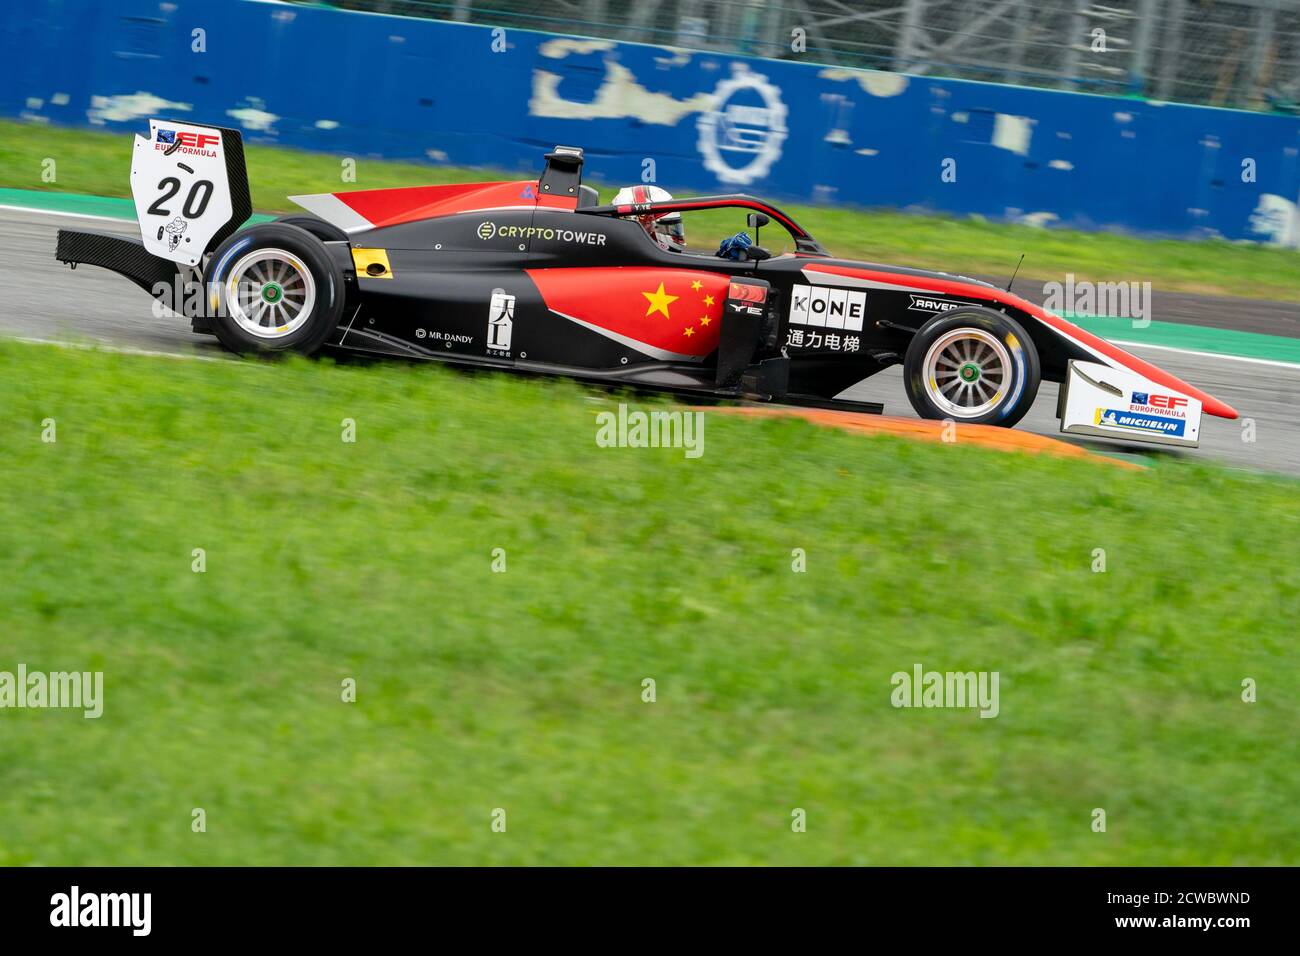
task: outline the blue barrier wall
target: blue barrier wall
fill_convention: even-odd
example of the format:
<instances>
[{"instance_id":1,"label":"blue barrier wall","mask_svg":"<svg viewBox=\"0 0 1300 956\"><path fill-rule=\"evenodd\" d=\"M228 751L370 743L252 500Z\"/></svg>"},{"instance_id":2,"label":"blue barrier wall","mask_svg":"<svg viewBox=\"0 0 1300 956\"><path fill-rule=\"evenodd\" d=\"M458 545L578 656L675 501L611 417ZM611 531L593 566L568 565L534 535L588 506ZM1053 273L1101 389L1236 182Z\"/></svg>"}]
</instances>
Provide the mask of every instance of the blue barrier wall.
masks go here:
<instances>
[{"instance_id":1,"label":"blue barrier wall","mask_svg":"<svg viewBox=\"0 0 1300 956\"><path fill-rule=\"evenodd\" d=\"M150 114L242 127L248 140L340 153L538 171L541 151L559 142L587 148L589 177L608 184L641 182L646 159L655 161L655 180L678 190L757 193L769 198L922 209L1069 226L1300 244L1300 119L1295 118L736 57L476 26L241 0L33 0L0 9L0 52L9 75L0 87L0 113L58 124L139 131ZM206 52L194 52L194 29L203 29ZM1253 161L1254 181L1243 181L1243 162Z\"/></svg>"}]
</instances>

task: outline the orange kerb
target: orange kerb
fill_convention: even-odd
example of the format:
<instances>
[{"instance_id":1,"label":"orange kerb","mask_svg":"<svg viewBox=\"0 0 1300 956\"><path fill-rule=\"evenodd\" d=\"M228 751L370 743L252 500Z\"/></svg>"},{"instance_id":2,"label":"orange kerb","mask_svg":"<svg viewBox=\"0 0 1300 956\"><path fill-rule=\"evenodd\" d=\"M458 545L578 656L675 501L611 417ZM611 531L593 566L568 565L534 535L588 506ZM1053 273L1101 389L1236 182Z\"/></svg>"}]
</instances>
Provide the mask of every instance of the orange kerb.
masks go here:
<instances>
[{"instance_id":1,"label":"orange kerb","mask_svg":"<svg viewBox=\"0 0 1300 956\"><path fill-rule=\"evenodd\" d=\"M715 406L695 410L725 413L754 418L797 417L819 425L863 434L888 434L922 441L943 442L945 422L903 418L833 410L783 407ZM969 443L1004 451L1053 455L1058 457L1087 459L1129 469L1140 469L1140 465L1092 452L1078 446L1030 432L985 425L954 423L957 443Z\"/></svg>"}]
</instances>

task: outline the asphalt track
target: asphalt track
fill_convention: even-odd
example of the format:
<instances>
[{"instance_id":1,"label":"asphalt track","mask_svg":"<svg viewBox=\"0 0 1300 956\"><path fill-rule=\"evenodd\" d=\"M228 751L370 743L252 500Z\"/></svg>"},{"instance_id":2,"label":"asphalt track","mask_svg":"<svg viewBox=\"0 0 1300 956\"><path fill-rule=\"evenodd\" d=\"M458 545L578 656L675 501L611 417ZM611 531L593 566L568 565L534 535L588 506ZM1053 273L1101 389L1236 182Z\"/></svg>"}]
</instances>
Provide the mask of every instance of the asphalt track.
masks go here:
<instances>
[{"instance_id":1,"label":"asphalt track","mask_svg":"<svg viewBox=\"0 0 1300 956\"><path fill-rule=\"evenodd\" d=\"M54 259L55 233L59 227L101 229L129 234L136 230L132 223L0 208L0 335L42 340L97 342L126 349L216 357L225 355L212 338L193 335L185 319L153 317L151 299L126 280L102 269L83 267L74 272ZM1212 458L1231 466L1300 476L1300 366L1141 346L1126 346L1131 351L1228 403L1254 423L1254 442L1244 441L1244 423L1204 416L1200 449L1153 452L1171 456ZM1250 312L1252 329L1277 335L1298 335L1294 305L1171 294L1161 301L1161 320L1201 325L1213 324L1212 316ZM844 397L884 403L887 414L915 417L903 391L901 369L892 367L850 390ZM1057 385L1044 382L1034 407L1018 427L1061 439L1055 414ZM1107 441L1067 439L1096 451L1153 453L1147 447Z\"/></svg>"}]
</instances>

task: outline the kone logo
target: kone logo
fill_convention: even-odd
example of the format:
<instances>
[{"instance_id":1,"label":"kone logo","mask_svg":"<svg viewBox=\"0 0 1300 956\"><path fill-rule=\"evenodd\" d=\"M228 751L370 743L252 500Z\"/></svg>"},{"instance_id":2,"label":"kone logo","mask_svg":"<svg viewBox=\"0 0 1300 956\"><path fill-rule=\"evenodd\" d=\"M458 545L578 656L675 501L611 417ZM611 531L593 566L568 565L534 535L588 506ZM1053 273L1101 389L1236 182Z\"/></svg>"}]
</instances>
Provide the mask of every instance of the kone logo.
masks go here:
<instances>
[{"instance_id":1,"label":"kone logo","mask_svg":"<svg viewBox=\"0 0 1300 956\"><path fill-rule=\"evenodd\" d=\"M796 284L792 291L789 323L794 324L858 331L862 331L866 304L864 291L819 287Z\"/></svg>"},{"instance_id":2,"label":"kone logo","mask_svg":"<svg viewBox=\"0 0 1300 956\"><path fill-rule=\"evenodd\" d=\"M788 134L786 126L787 109L781 99L780 90L763 76L750 72L742 65L736 65L734 76L719 83L714 91L712 107L701 114L697 122L698 144L705 166L723 182L750 183L767 175L773 163L781 157L782 145Z\"/></svg>"}]
</instances>

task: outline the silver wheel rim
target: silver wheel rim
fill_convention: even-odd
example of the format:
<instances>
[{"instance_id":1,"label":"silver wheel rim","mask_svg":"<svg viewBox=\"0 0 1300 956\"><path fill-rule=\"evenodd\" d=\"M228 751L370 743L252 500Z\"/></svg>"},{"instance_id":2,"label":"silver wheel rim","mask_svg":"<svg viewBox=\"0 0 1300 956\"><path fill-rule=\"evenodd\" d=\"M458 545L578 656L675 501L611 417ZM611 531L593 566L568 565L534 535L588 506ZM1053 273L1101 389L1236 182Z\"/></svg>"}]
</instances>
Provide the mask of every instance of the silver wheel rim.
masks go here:
<instances>
[{"instance_id":1,"label":"silver wheel rim","mask_svg":"<svg viewBox=\"0 0 1300 956\"><path fill-rule=\"evenodd\" d=\"M926 393L934 404L947 415L954 418L977 418L995 409L1006 395L1011 384L1012 365L1009 353L1001 341L992 334L977 328L960 328L948 332L932 343L925 356L923 367Z\"/></svg>"},{"instance_id":2,"label":"silver wheel rim","mask_svg":"<svg viewBox=\"0 0 1300 956\"><path fill-rule=\"evenodd\" d=\"M231 316L244 331L261 338L274 339L290 335L304 324L312 313L316 296L315 284L311 272L301 259L289 252L276 248L264 248L250 252L235 263L226 281L226 302Z\"/></svg>"}]
</instances>

